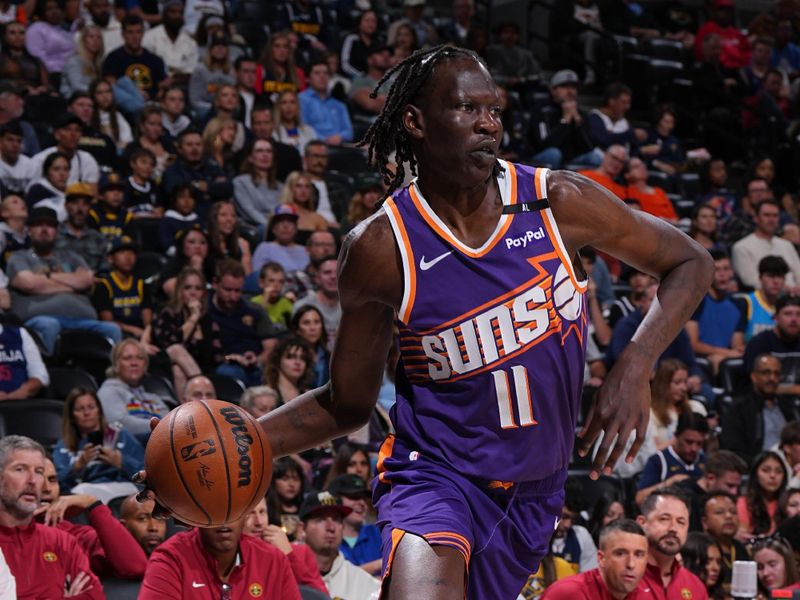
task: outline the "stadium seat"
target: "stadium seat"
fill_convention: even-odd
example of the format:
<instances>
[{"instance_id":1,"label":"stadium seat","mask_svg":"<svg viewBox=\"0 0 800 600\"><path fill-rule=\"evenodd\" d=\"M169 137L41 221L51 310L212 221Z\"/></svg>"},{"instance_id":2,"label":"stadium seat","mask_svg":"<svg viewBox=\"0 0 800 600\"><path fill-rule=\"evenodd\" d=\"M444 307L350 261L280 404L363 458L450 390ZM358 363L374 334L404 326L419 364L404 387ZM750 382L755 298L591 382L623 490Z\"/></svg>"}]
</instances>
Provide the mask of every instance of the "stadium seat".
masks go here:
<instances>
[{"instance_id":1,"label":"stadium seat","mask_svg":"<svg viewBox=\"0 0 800 600\"><path fill-rule=\"evenodd\" d=\"M719 373L720 383L727 394L734 395L745 384L747 379L742 358L730 358L722 361L719 366Z\"/></svg>"},{"instance_id":2,"label":"stadium seat","mask_svg":"<svg viewBox=\"0 0 800 600\"><path fill-rule=\"evenodd\" d=\"M71 390L77 387L84 387L96 391L98 388L96 381L90 374L81 368L71 367L56 367L48 368L50 379L50 383L47 389L46 397L49 398L64 400Z\"/></svg>"},{"instance_id":3,"label":"stadium seat","mask_svg":"<svg viewBox=\"0 0 800 600\"><path fill-rule=\"evenodd\" d=\"M656 59L679 62L683 62L685 55L684 47L682 43L678 41L656 38L645 41L643 47L643 51L651 57Z\"/></svg>"},{"instance_id":4,"label":"stadium seat","mask_svg":"<svg viewBox=\"0 0 800 600\"><path fill-rule=\"evenodd\" d=\"M242 396L246 389L245 385L239 380L226 375L216 374L211 374L207 376L212 382L217 393L217 398L234 404L239 404Z\"/></svg>"},{"instance_id":5,"label":"stadium seat","mask_svg":"<svg viewBox=\"0 0 800 600\"><path fill-rule=\"evenodd\" d=\"M150 250L143 250L138 253L136 264L134 268L134 274L146 281L146 282L160 274L166 264L167 260L163 253Z\"/></svg>"},{"instance_id":6,"label":"stadium seat","mask_svg":"<svg viewBox=\"0 0 800 600\"><path fill-rule=\"evenodd\" d=\"M662 171L654 170L649 170L648 175L647 184L651 186L656 186L662 188L667 193L673 193L676 189L675 180L667 174Z\"/></svg>"},{"instance_id":7,"label":"stadium seat","mask_svg":"<svg viewBox=\"0 0 800 600\"><path fill-rule=\"evenodd\" d=\"M700 174L689 172L679 174L680 184L682 191L683 197L689 199L693 200L699 196L701 192Z\"/></svg>"},{"instance_id":8,"label":"stadium seat","mask_svg":"<svg viewBox=\"0 0 800 600\"><path fill-rule=\"evenodd\" d=\"M63 401L51 399L28 399L26 400L11 400L0 403L0 437L13 434L27 436L39 442L47 448L52 448L61 436L64 405Z\"/></svg>"},{"instance_id":9,"label":"stadium seat","mask_svg":"<svg viewBox=\"0 0 800 600\"><path fill-rule=\"evenodd\" d=\"M156 218L140 218L132 220L127 229L129 235L138 243L140 250L147 249L156 249L160 247L159 230L160 219Z\"/></svg>"},{"instance_id":10,"label":"stadium seat","mask_svg":"<svg viewBox=\"0 0 800 600\"><path fill-rule=\"evenodd\" d=\"M329 169L337 171L354 176L361 172L368 171L367 159L366 152L360 149L355 148L328 146L329 161L328 164Z\"/></svg>"},{"instance_id":11,"label":"stadium seat","mask_svg":"<svg viewBox=\"0 0 800 600\"><path fill-rule=\"evenodd\" d=\"M156 375L146 374L142 381L142 386L147 392L158 395L170 408L176 407L179 403L171 383L166 379Z\"/></svg>"},{"instance_id":12,"label":"stadium seat","mask_svg":"<svg viewBox=\"0 0 800 600\"><path fill-rule=\"evenodd\" d=\"M684 70L684 66L681 62L677 61L657 59L650 59L648 62L648 79L651 85L655 85L665 87L669 86L674 79L682 74Z\"/></svg>"},{"instance_id":13,"label":"stadium seat","mask_svg":"<svg viewBox=\"0 0 800 600\"><path fill-rule=\"evenodd\" d=\"M105 379L107 368L111 366L111 360L112 342L100 334L92 331L72 329L61 330L56 346L55 354L60 365L67 367L80 367L92 375L97 382L101 382Z\"/></svg>"},{"instance_id":14,"label":"stadium seat","mask_svg":"<svg viewBox=\"0 0 800 600\"><path fill-rule=\"evenodd\" d=\"M712 384L714 380L714 375L712 366L708 359L704 357L696 356L695 361L696 365L702 370L706 380Z\"/></svg>"},{"instance_id":15,"label":"stadium seat","mask_svg":"<svg viewBox=\"0 0 800 600\"><path fill-rule=\"evenodd\" d=\"M265 45L268 40L270 32L269 27L263 22L259 21L241 20L237 20L234 24L236 32L244 38L250 48L252 48L255 56L257 56L261 48Z\"/></svg>"}]
</instances>

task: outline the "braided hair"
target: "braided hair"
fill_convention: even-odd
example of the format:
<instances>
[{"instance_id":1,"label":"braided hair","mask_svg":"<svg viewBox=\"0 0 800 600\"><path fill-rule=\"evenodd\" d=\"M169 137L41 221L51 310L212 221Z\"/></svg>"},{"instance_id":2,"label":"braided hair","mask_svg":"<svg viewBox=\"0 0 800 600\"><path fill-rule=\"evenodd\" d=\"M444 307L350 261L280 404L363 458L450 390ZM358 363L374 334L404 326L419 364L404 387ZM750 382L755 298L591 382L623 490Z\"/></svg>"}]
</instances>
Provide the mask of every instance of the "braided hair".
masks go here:
<instances>
[{"instance_id":1,"label":"braided hair","mask_svg":"<svg viewBox=\"0 0 800 600\"><path fill-rule=\"evenodd\" d=\"M391 77L396 77L389 90L384 108L357 145L368 147L369 164L377 166L387 187L386 198L405 181L405 162L409 163L411 174L417 176L417 162L414 156L408 136L403 124L402 111L403 107L414 100L421 88L427 81L435 65L446 60L456 58L469 58L484 66L483 60L473 51L449 45L440 45L429 49L419 50L404 59L384 74L370 95L373 99L377 98L380 89ZM394 174L387 166L390 154L395 151L396 170ZM495 175L499 167L499 163L495 168Z\"/></svg>"}]
</instances>

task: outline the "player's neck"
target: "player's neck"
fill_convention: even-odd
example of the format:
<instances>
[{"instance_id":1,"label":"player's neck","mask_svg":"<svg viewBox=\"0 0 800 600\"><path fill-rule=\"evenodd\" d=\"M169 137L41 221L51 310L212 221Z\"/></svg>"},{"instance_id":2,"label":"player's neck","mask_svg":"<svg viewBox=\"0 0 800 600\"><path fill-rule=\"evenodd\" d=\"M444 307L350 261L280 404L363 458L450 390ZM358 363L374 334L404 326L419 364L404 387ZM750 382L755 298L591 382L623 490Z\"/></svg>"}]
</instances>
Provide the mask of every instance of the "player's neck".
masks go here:
<instances>
[{"instance_id":1,"label":"player's neck","mask_svg":"<svg viewBox=\"0 0 800 600\"><path fill-rule=\"evenodd\" d=\"M485 180L476 182L472 185L453 181L451 176L420 166L417 186L427 202L440 217L460 217L473 214L478 207L489 198L493 200L499 196L499 191L495 183L494 174Z\"/></svg>"}]
</instances>

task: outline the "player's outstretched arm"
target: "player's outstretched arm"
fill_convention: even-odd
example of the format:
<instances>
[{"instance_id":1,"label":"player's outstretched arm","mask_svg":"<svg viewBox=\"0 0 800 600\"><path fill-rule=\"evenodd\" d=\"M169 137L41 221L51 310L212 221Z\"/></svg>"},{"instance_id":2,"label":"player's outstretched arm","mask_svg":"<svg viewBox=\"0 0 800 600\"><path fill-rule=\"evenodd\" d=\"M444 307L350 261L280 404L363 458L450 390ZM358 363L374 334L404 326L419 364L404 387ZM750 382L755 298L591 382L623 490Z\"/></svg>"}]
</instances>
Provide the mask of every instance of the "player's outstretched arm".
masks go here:
<instances>
[{"instance_id":1,"label":"player's outstretched arm","mask_svg":"<svg viewBox=\"0 0 800 600\"><path fill-rule=\"evenodd\" d=\"M344 242L339 264L339 290L342 314L331 361L331 380L327 385L303 394L260 419L275 457L300 452L356 430L368 421L377 399L392 339L394 308L402 294L402 276L387 218L380 213L352 232Z\"/></svg>"},{"instance_id":2,"label":"player's outstretched arm","mask_svg":"<svg viewBox=\"0 0 800 600\"><path fill-rule=\"evenodd\" d=\"M713 263L707 251L676 228L640 211L633 211L608 191L578 174L562 171L552 173L548 187L548 195L565 244L572 258L582 246L592 246L608 253L637 268L658 278L660 282L657 296L640 326L612 369L598 393L597 399L584 428L579 435L579 451L586 454L602 430L605 435L592 465L594 477L602 470L609 474L623 451L632 430L636 429L636 439L627 456L628 462L633 459L643 443L649 417L649 377L656 360L678 334L708 289L713 275Z\"/></svg>"}]
</instances>

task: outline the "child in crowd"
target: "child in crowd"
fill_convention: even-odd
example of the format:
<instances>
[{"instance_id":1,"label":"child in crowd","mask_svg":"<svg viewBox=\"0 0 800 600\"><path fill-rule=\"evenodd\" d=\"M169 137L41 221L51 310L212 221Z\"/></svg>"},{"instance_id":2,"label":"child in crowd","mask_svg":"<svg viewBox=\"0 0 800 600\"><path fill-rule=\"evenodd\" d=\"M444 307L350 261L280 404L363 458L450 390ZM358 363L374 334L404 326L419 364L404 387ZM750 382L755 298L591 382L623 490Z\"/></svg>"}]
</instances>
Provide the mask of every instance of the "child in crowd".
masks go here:
<instances>
[{"instance_id":1,"label":"child in crowd","mask_svg":"<svg viewBox=\"0 0 800 600\"><path fill-rule=\"evenodd\" d=\"M282 294L286 281L286 272L280 264L275 262L268 262L261 267L259 274L259 284L264 293L252 298L252 302L264 308L267 312L272 323L281 331L286 331L291 318L293 303Z\"/></svg>"},{"instance_id":2,"label":"child in crowd","mask_svg":"<svg viewBox=\"0 0 800 600\"><path fill-rule=\"evenodd\" d=\"M192 185L187 184L177 186L174 190L171 202L171 208L165 212L159 226L159 237L162 248L168 256L173 256L175 252L174 244L176 234L199 222L199 217L196 211L196 199Z\"/></svg>"},{"instance_id":3,"label":"child in crowd","mask_svg":"<svg viewBox=\"0 0 800 600\"><path fill-rule=\"evenodd\" d=\"M156 162L156 158L152 151L145 148L138 148L131 152L129 160L132 175L127 178L124 194L124 207L130 211L134 218L151 217L161 217L165 211L160 204L156 185L152 177Z\"/></svg>"},{"instance_id":4,"label":"child in crowd","mask_svg":"<svg viewBox=\"0 0 800 600\"><path fill-rule=\"evenodd\" d=\"M101 179L99 186L100 194L97 205L89 211L90 224L110 240L120 237L124 234L133 217L122 205L123 203L126 185L119 173L112 172L104 175Z\"/></svg>"}]
</instances>

